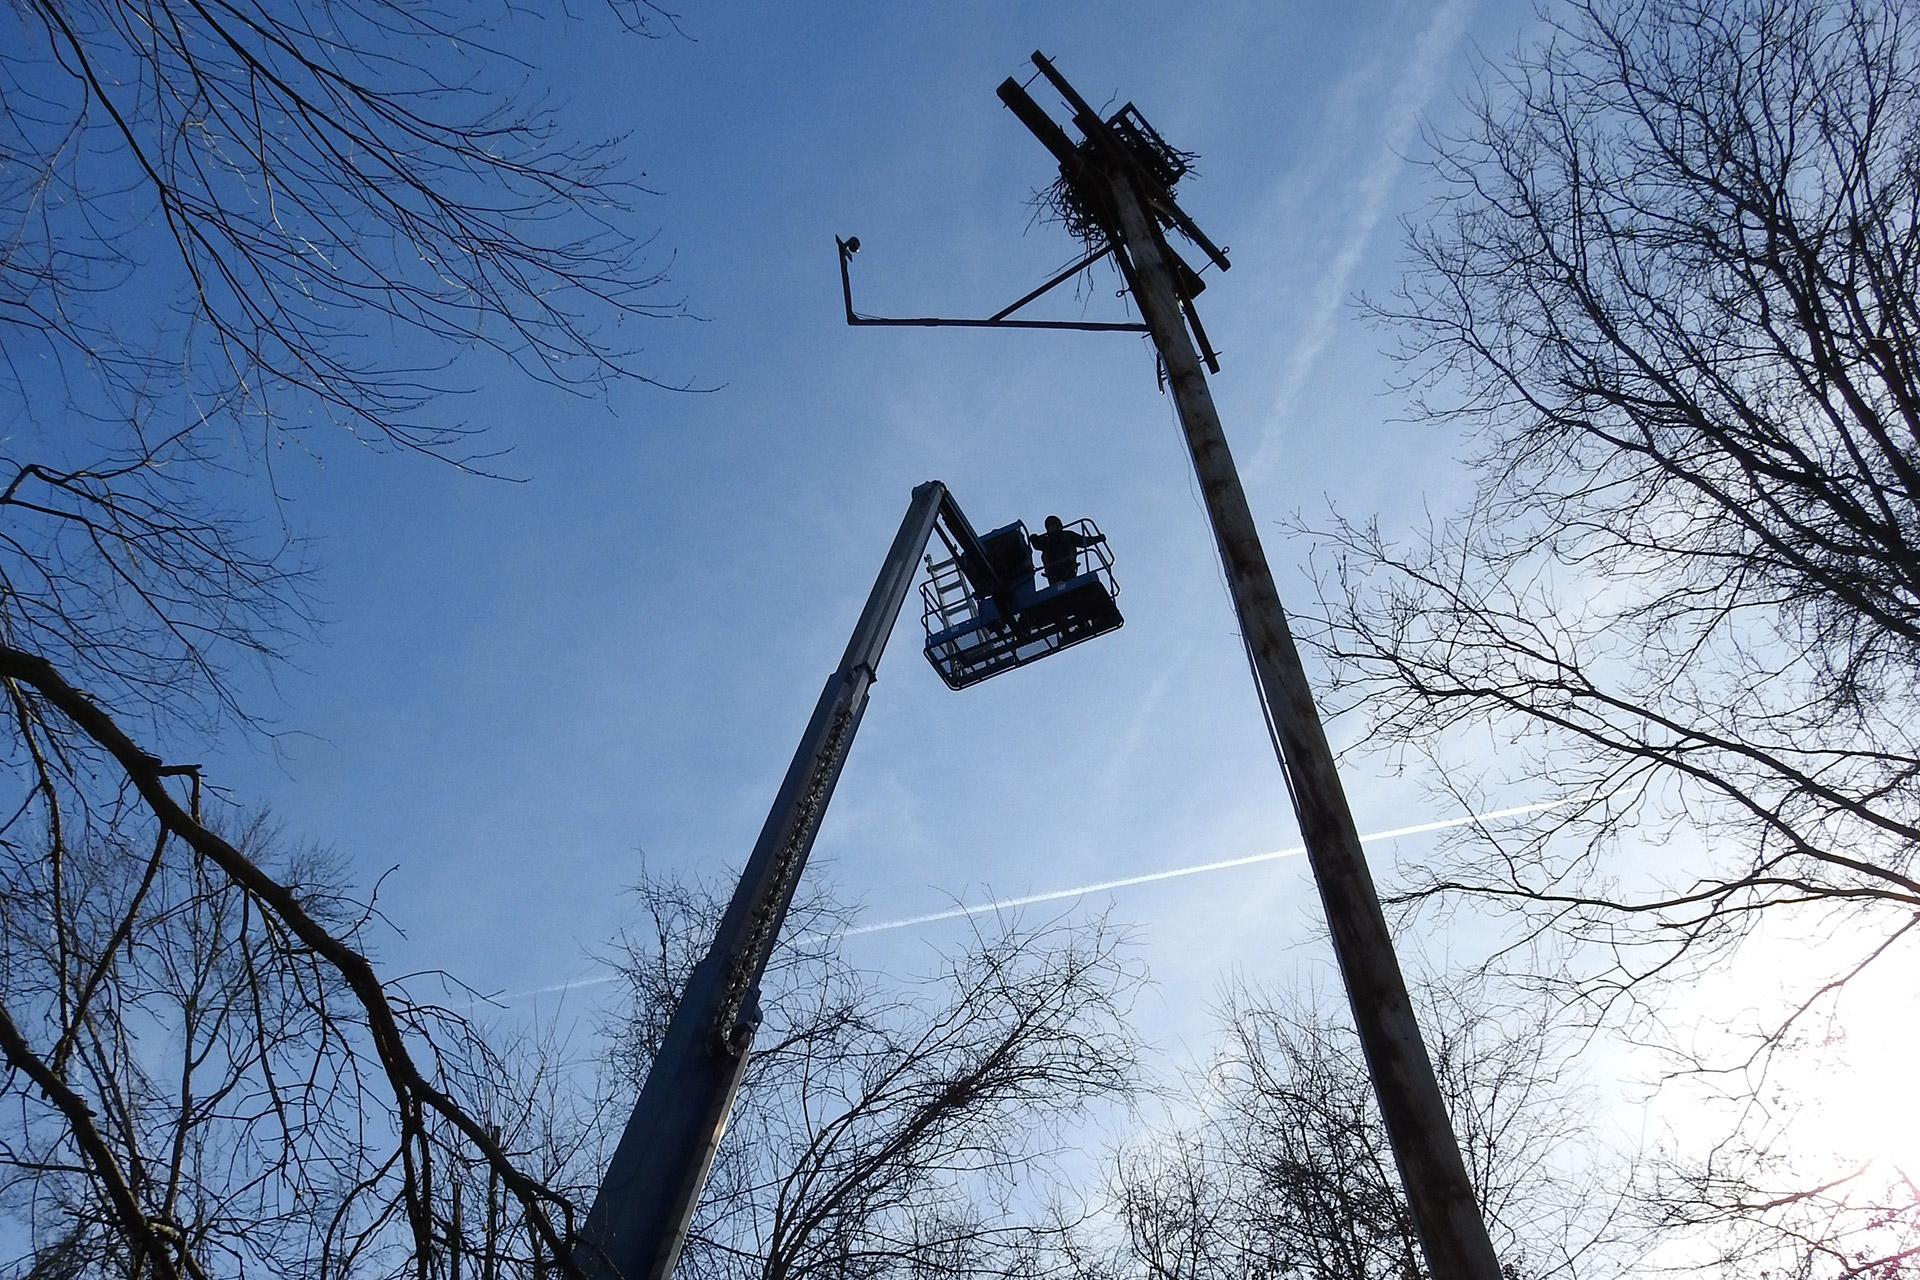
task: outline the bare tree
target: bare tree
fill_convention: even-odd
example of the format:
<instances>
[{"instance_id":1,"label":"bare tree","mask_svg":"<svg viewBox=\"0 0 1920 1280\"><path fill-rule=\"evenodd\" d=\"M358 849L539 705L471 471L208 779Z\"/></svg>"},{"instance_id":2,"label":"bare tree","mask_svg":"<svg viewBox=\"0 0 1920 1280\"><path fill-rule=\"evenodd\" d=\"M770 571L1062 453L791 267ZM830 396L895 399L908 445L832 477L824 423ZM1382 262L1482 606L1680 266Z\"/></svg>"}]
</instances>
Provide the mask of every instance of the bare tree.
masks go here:
<instances>
[{"instance_id":1,"label":"bare tree","mask_svg":"<svg viewBox=\"0 0 1920 1280\"><path fill-rule=\"evenodd\" d=\"M121 712L163 709L171 726L190 709L238 711L219 677L234 661L270 652L306 621L298 544L283 533L254 536L281 445L316 454L332 446L314 428L337 426L341 443L399 446L473 466L485 453L453 394L512 369L580 389L644 374L612 321L676 312L626 215L631 195L614 142L569 142L534 75L506 50L530 15L513 5L254 3L249 0L24 0L0 10L0 219L0 417L8 431L0 468L5 637ZM614 0L615 15L643 30L651 8L642 0Z\"/></svg>"},{"instance_id":2,"label":"bare tree","mask_svg":"<svg viewBox=\"0 0 1920 1280\"><path fill-rule=\"evenodd\" d=\"M0 1028L9 1208L31 1225L40 1274L216 1275L263 1268L328 1276L409 1269L423 1277L446 1256L448 1170L481 1169L545 1259L566 1259L570 1204L533 1174L527 1146L502 1146L487 1106L507 1067L448 1011L383 981L365 954L367 912L331 868L202 819L198 746L215 727L259 728L234 673L279 655L310 626L304 550L277 510L280 447L316 453L338 439L479 466L486 450L449 395L510 370L583 391L644 372L612 322L675 312L626 213L631 195L614 142L570 142L535 75L511 53L523 6L309 0L20 0L0 12L0 652L6 768L17 785L0 819L8 891L1 911ZM614 19L642 31L661 17L643 0L614 0Z\"/></svg>"},{"instance_id":3,"label":"bare tree","mask_svg":"<svg viewBox=\"0 0 1920 1280\"><path fill-rule=\"evenodd\" d=\"M1920 1189L1899 1167L1886 1170L1859 1164L1837 1171L1814 1167L1789 1145L1741 1133L1718 1145L1708 1158L1675 1161L1647 1186L1641 1209L1652 1230L1686 1244L1689 1264L1713 1274L1803 1280L1909 1280L1920 1275Z\"/></svg>"},{"instance_id":4,"label":"bare tree","mask_svg":"<svg viewBox=\"0 0 1920 1280\"><path fill-rule=\"evenodd\" d=\"M1332 529L1331 626L1322 636L1376 742L1428 751L1457 795L1499 781L1573 802L1531 837L1488 828L1427 889L1495 899L1602 949L1613 968L1581 988L1598 1001L1719 955L1767 912L1800 909L1806 927L1839 913L1860 963L1897 949L1920 920L1920 740L1916 740L1920 403L1920 32L1912 6L1822 0L1650 1L1578 5L1552 39L1484 88L1471 132L1437 142L1445 198L1411 233L1417 268L1399 305L1378 309L1401 326L1431 414L1469 427L1480 484L1470 510L1409 548L1347 523ZM1608 853L1627 832L1673 851L1652 873Z\"/></svg>"},{"instance_id":5,"label":"bare tree","mask_svg":"<svg viewBox=\"0 0 1920 1280\"><path fill-rule=\"evenodd\" d=\"M39 1274L199 1277L253 1273L333 1277L418 1272L447 1252L446 1198L463 1165L484 1165L513 1221L563 1235L571 1210L528 1169L554 1149L550 1108L537 1089L452 1011L410 1001L396 989L364 986L372 972L358 956L371 915L347 893L337 865L311 849L290 849L259 819L229 842L207 831L208 851L163 834L141 850L116 826L89 827L59 857L8 857L8 908L0 917L7 966L0 1038L8 1069L0 1094L9 1122L0 1143L0 1204L27 1230ZM286 896L269 905L220 864L238 855Z\"/></svg>"},{"instance_id":6,"label":"bare tree","mask_svg":"<svg viewBox=\"0 0 1920 1280\"><path fill-rule=\"evenodd\" d=\"M1492 786L1570 802L1557 815L1484 828L1431 866L1416 898L1502 904L1544 935L1576 941L1566 994L1655 1038L1670 981L1728 961L1764 916L1779 937L1822 942L1748 1045L1684 1064L1764 1082L1764 1061L1867 966L1911 955L1920 913L1920 469L1920 11L1900 0L1589 0L1551 11L1552 34L1482 82L1463 132L1433 140L1440 199L1409 231L1414 266L1399 299L1373 308L1398 329L1422 410L1466 429L1478 484L1468 509L1406 545L1350 522L1327 529L1329 626L1320 638L1376 746L1425 754L1442 789L1471 804Z\"/></svg>"},{"instance_id":7,"label":"bare tree","mask_svg":"<svg viewBox=\"0 0 1920 1280\"><path fill-rule=\"evenodd\" d=\"M1416 1280L1426 1272L1354 1031L1310 995L1276 995L1242 985L1230 990L1220 1015L1222 1042L1211 1068L1172 1098L1180 1118L1122 1148L1113 1173L1114 1208L1125 1231L1124 1258L1105 1268L1115 1275L1146 1273L1155 1280L1256 1280L1291 1276L1321 1280ZM1435 1064L1506 1274L1517 1278L1619 1275L1628 1256L1624 1185L1605 1186L1600 1175L1621 1173L1580 1110L1582 1096L1563 1068L1565 1049L1540 1011L1486 1006L1483 988L1442 991L1426 987L1422 1020L1434 1038Z\"/></svg>"},{"instance_id":8,"label":"bare tree","mask_svg":"<svg viewBox=\"0 0 1920 1280\"><path fill-rule=\"evenodd\" d=\"M1136 1086L1138 1045L1126 1018L1141 977L1121 938L1101 921L1024 927L1003 920L938 958L937 971L913 984L858 970L842 950L849 915L826 896L799 904L766 981L764 1024L680 1267L695 1280L932 1280L1010 1280L1067 1268L1063 1239L1072 1214L1047 1185L1061 1176L1059 1145L1099 1104L1124 1102ZM677 996L723 905L718 896L684 884L650 878L638 888L648 926L627 937L620 963L635 996L619 1062L636 1086Z\"/></svg>"}]
</instances>

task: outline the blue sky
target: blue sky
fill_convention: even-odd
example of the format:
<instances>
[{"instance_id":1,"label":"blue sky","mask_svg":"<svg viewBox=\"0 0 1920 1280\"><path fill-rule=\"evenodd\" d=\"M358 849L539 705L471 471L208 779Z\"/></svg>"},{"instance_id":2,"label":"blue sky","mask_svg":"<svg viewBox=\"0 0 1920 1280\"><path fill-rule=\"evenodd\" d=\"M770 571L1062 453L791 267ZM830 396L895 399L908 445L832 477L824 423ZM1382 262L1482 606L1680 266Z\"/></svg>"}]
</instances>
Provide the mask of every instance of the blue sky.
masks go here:
<instances>
[{"instance_id":1,"label":"blue sky","mask_svg":"<svg viewBox=\"0 0 1920 1280\"><path fill-rule=\"evenodd\" d=\"M870 313L986 314L1073 257L1065 232L1035 221L1030 194L1052 177L1047 156L993 96L1043 48L1095 104L1133 100L1169 139L1201 156L1181 200L1235 261L1200 301L1225 367L1214 388L1287 602L1309 608L1306 554L1275 522L1332 503L1395 528L1453 501L1455 440L1400 418L1380 334L1350 305L1355 292L1390 290L1398 268L1398 219L1420 207L1417 125L1423 111L1444 122L1480 48L1505 52L1532 16L1522 3L1352 3L715 6L686 12L681 37L618 39L596 15L545 27L523 54L560 88L576 130L623 133L655 192L637 211L691 316L634 328L654 375L713 388L693 395L628 384L590 401L503 379L464 407L510 448L510 484L324 439L281 471L294 526L318 534L325 635L278 677L278 751L236 737L209 766L237 800L270 802L295 834L337 847L368 881L404 935L383 948L393 968L443 968L484 989L518 991L581 976L623 919L638 866L729 876L743 861L821 683L835 662L914 484L944 479L978 525L1092 516L1111 537L1128 625L1118 634L956 695L920 658L917 610L902 618L814 861L879 920L1289 846L1296 838L1169 401L1156 393L1151 352L1135 335L850 329L841 324L833 235L860 235L855 296ZM1111 896L1117 918L1138 924L1169 1042L1188 1036L1226 971L1283 977L1320 963L1312 886L1296 859L1148 886ZM1345 775L1363 832L1450 816L1364 755ZM901 966L956 927L934 925L855 940L872 964ZM1120 317L1116 278L1102 270L1084 300L1062 292L1051 313Z\"/></svg>"}]
</instances>

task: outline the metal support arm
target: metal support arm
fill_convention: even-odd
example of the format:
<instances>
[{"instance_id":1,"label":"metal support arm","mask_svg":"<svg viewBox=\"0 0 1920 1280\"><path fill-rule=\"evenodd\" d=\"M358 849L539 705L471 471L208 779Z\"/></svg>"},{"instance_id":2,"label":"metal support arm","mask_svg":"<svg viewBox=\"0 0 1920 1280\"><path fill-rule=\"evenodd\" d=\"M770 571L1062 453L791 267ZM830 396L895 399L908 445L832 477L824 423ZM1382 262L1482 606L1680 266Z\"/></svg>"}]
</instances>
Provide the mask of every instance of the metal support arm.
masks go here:
<instances>
[{"instance_id":1,"label":"metal support arm","mask_svg":"<svg viewBox=\"0 0 1920 1280\"><path fill-rule=\"evenodd\" d=\"M949 327L1035 329L1104 332L1147 332L1147 325L1135 322L1115 322L1017 319L1012 314L1095 263L1110 250L1105 246L1087 255L1013 303L986 318L918 317L877 317L858 314L853 307L850 276L850 259L859 249L859 237L836 238L842 282L846 321L851 326L912 327Z\"/></svg>"},{"instance_id":2,"label":"metal support arm","mask_svg":"<svg viewBox=\"0 0 1920 1280\"><path fill-rule=\"evenodd\" d=\"M760 1014L759 985L875 681L877 667L937 519L953 503L943 483L931 481L918 486L838 668L828 680L707 955L696 967L671 1020L574 1249L573 1261L590 1280L668 1280L674 1269L745 1069Z\"/></svg>"}]
</instances>

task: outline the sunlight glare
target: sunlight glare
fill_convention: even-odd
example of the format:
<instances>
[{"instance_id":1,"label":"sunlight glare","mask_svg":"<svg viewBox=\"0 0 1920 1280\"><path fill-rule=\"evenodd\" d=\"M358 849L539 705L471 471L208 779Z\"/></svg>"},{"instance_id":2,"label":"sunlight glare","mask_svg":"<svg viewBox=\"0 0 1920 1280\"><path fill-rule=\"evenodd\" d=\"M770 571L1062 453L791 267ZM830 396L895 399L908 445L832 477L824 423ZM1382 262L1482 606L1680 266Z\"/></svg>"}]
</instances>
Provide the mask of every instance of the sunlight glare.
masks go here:
<instances>
[{"instance_id":1,"label":"sunlight glare","mask_svg":"<svg viewBox=\"0 0 1920 1280\"><path fill-rule=\"evenodd\" d=\"M1879 1160L1909 1174L1920 1174L1920 1014L1920 994L1906 978L1912 971L1890 956L1889 962L1876 965L1850 983L1839 1014L1840 1037L1830 1068L1809 1084L1818 1096L1834 1152L1847 1158Z\"/></svg>"}]
</instances>

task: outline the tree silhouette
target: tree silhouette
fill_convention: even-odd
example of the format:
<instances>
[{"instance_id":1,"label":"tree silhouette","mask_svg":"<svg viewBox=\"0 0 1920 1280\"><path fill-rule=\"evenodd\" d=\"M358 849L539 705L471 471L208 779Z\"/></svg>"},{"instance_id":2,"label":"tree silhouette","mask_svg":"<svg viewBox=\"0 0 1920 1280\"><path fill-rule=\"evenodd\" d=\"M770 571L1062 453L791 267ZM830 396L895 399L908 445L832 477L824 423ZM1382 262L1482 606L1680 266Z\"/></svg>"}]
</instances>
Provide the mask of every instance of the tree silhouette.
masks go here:
<instances>
[{"instance_id":1,"label":"tree silhouette","mask_svg":"<svg viewBox=\"0 0 1920 1280\"><path fill-rule=\"evenodd\" d=\"M484 1168L547 1258L566 1259L570 1207L494 1136L483 1103L504 1068L459 1018L382 980L364 952L366 907L324 866L276 855L201 814L200 742L221 726L257 727L234 673L280 655L311 624L306 553L277 511L279 448L319 450L322 434L479 467L487 449L449 394L513 371L582 391L646 373L618 321L676 313L628 209L634 195L617 141L572 142L537 77L512 51L531 14L516 6L316 0L22 0L0 12L0 662L7 769L17 786L0 819L8 888L0 1000L9 1203L31 1230L38 1272L197 1276L262 1268L305 1274L432 1269L443 1254L447 1168ZM672 21L641 0L615 0L613 19L644 35Z\"/></svg>"},{"instance_id":2,"label":"tree silhouette","mask_svg":"<svg viewBox=\"0 0 1920 1280\"><path fill-rule=\"evenodd\" d=\"M1210 1064L1175 1090L1171 1122L1137 1135L1115 1161L1110 1185L1126 1243L1102 1274L1147 1276L1154 1280L1244 1280L1248 1277L1304 1277L1313 1280L1417 1280L1427 1273L1356 1036L1343 1017L1330 1015L1310 993L1274 993L1240 982L1227 992L1219 1015L1220 1043ZM1505 1273L1515 1279L1623 1275L1635 1261L1621 1163L1608 1157L1583 1109L1585 1096L1566 1070L1567 1049L1540 1008L1497 1007L1475 983L1441 989L1430 984L1417 992L1434 1041L1436 1069Z\"/></svg>"},{"instance_id":3,"label":"tree silhouette","mask_svg":"<svg viewBox=\"0 0 1920 1280\"><path fill-rule=\"evenodd\" d=\"M849 914L829 897L817 893L797 904L766 981L763 1025L678 1272L702 1280L918 1280L1009 1280L1071 1271L1068 1241L1076 1214L1054 1190L1064 1135L1101 1105L1125 1102L1139 1085L1139 1044L1127 1018L1142 977L1123 940L1101 921L1029 927L1001 920L941 955L934 973L907 985L856 969L842 947ZM617 1042L616 1064L636 1089L689 972L716 925L724 900L698 886L650 877L639 888L646 924L626 937L619 963L633 997Z\"/></svg>"},{"instance_id":4,"label":"tree silhouette","mask_svg":"<svg viewBox=\"0 0 1920 1280\"><path fill-rule=\"evenodd\" d=\"M1765 917L1777 938L1821 939L1746 1053L1686 1065L1746 1072L1835 1000L1861 968L1911 953L1920 897L1920 306L1920 16L1911 4L1816 0L1590 0L1555 11L1549 37L1483 80L1464 130L1433 139L1438 201L1408 228L1413 265L1399 298L1372 306L1398 333L1421 410L1466 432L1477 486L1467 509L1407 543L1336 517L1323 545L1329 624L1319 639L1376 746L1427 755L1443 790L1470 804L1497 786L1570 802L1552 818L1486 826L1428 867L1415 897L1499 904L1574 953L1566 993L1600 1016L1658 1011L1671 986L1729 958Z\"/></svg>"}]
</instances>

